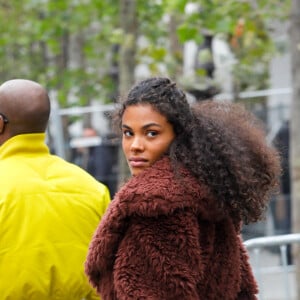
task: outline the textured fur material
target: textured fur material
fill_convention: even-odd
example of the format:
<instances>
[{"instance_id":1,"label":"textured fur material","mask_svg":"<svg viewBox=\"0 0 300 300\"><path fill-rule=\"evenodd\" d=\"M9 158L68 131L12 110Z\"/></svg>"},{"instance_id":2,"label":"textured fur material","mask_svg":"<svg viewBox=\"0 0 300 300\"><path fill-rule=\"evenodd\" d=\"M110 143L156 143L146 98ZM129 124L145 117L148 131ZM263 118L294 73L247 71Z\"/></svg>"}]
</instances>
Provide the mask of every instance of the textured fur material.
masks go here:
<instances>
[{"instance_id":1,"label":"textured fur material","mask_svg":"<svg viewBox=\"0 0 300 300\"><path fill-rule=\"evenodd\" d=\"M117 194L100 224L91 242L86 264L86 272L92 285L96 287L103 300L147 299L152 300L200 299L249 300L256 299L257 287L248 260L248 256L242 244L239 233L240 225L228 217L228 212L220 210L217 201L211 197L208 189L202 186L186 171L182 170L176 176L173 171L168 158L164 157L150 168L129 180Z\"/></svg>"}]
</instances>

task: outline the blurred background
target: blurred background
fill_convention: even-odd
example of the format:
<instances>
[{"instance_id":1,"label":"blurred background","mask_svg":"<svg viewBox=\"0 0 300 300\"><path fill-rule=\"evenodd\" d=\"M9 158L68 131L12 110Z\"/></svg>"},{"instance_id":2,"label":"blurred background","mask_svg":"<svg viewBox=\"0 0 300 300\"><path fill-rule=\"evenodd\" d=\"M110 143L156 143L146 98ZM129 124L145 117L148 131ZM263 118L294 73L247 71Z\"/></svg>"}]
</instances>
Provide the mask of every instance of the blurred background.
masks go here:
<instances>
[{"instance_id":1,"label":"blurred background","mask_svg":"<svg viewBox=\"0 0 300 300\"><path fill-rule=\"evenodd\" d=\"M125 94L133 83L149 76L161 75L171 77L187 92L190 101L219 100L242 102L266 124L269 142L273 143L277 134L290 118L290 105L292 101L292 85L290 39L288 33L291 22L289 1L274 0L270 1L242 0L215 1L203 0L194 1L172 0L143 1L135 0L62 0L58 1L42 0L0 1L0 82L14 78L28 78L39 82L48 88L51 97L52 110L48 136L48 143L53 153L77 164L108 185L112 195L129 174L119 149L119 143L111 128L110 115L119 97ZM245 238L270 234L286 232L291 225L289 221L276 229L276 202L283 200L273 197L269 216L270 220L245 228ZM277 146L288 148L286 138L283 147L280 140ZM285 210L290 207L290 200L283 204ZM287 211L284 219L291 218Z\"/></svg>"},{"instance_id":2,"label":"blurred background","mask_svg":"<svg viewBox=\"0 0 300 300\"><path fill-rule=\"evenodd\" d=\"M37 81L48 89L52 103L51 119L47 137L52 152L84 168L99 180L107 184L113 196L119 186L128 176L127 166L120 150L119 141L112 130L110 115L119 97L123 96L134 82L150 76L162 75L171 77L187 92L189 101L218 100L242 102L263 121L266 127L268 141L280 149L283 159L283 175L280 195L274 195L264 221L253 225L245 226L243 230L244 239L260 236L281 234L300 231L300 164L296 158L300 156L300 138L298 129L300 125L300 53L300 0L198 0L194 1L176 0L155 0L151 1L133 0L16 0L0 1L0 82L14 78L25 78Z\"/></svg>"}]
</instances>

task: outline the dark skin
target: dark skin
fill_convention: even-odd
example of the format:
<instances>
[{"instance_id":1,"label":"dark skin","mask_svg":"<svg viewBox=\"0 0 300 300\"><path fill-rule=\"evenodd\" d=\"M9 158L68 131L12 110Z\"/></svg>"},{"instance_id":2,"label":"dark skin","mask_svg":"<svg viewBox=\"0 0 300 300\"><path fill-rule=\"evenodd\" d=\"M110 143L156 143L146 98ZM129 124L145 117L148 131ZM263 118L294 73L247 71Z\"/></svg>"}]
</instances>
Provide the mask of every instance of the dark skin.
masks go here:
<instances>
[{"instance_id":1,"label":"dark skin","mask_svg":"<svg viewBox=\"0 0 300 300\"><path fill-rule=\"evenodd\" d=\"M16 135L30 133L41 133L45 132L48 123L50 111L50 101L46 90L39 84L31 80L19 79L15 79L4 82L0 87L0 113L5 116L0 115L0 145L12 137ZM9 121L5 123L5 117Z\"/></svg>"}]
</instances>

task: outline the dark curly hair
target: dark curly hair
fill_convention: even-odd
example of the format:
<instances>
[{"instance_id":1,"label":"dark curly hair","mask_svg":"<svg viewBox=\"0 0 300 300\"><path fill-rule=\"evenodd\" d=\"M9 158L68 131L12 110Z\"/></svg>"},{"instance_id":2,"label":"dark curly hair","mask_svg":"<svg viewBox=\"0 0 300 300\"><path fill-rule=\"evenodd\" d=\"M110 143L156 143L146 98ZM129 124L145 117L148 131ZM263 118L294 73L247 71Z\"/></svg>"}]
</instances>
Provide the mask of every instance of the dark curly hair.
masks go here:
<instances>
[{"instance_id":1,"label":"dark curly hair","mask_svg":"<svg viewBox=\"0 0 300 300\"><path fill-rule=\"evenodd\" d=\"M202 183L208 186L219 202L222 209L247 224L261 219L265 211L270 195L277 188L280 171L280 162L278 152L271 146L267 144L263 124L251 113L241 105L228 102L204 101L191 106L188 102L185 93L181 90L168 78L155 78L144 80L135 85L129 92L126 99L121 102L121 106L115 115L115 119L120 127L123 114L128 106L147 103L167 118L172 125L176 136L170 148L169 154L175 169L182 163Z\"/></svg>"}]
</instances>

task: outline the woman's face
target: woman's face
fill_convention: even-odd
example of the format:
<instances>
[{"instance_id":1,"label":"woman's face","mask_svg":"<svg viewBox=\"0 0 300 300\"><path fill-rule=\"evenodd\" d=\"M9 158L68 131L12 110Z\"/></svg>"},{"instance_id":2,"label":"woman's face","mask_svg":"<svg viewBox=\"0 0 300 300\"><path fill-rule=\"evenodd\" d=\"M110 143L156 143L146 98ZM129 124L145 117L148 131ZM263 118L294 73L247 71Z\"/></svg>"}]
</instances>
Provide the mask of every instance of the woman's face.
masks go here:
<instances>
[{"instance_id":1,"label":"woman's face","mask_svg":"<svg viewBox=\"0 0 300 300\"><path fill-rule=\"evenodd\" d=\"M122 139L122 146L132 175L136 175L146 168L150 166L160 158L168 149L175 136L173 127L167 120L165 116L154 110L150 104L129 105L125 110L122 119L122 130L123 134Z\"/></svg>"}]
</instances>

